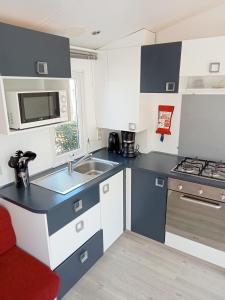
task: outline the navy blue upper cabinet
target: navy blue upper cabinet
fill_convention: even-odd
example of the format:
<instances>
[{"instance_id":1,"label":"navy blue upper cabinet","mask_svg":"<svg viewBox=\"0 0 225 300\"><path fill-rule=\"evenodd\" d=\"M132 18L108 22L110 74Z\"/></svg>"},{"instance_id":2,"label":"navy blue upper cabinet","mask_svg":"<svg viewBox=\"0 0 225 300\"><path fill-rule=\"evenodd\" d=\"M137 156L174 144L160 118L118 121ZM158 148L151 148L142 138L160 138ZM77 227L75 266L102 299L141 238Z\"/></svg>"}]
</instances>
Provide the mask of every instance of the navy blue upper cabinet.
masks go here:
<instances>
[{"instance_id":1,"label":"navy blue upper cabinet","mask_svg":"<svg viewBox=\"0 0 225 300\"><path fill-rule=\"evenodd\" d=\"M178 93L179 81L180 62L181 54L182 42L173 42L175 43L156 44L154 45L142 46L141 51L141 80L140 89L141 93Z\"/></svg>"},{"instance_id":2,"label":"navy blue upper cabinet","mask_svg":"<svg viewBox=\"0 0 225 300\"><path fill-rule=\"evenodd\" d=\"M11 25L0 23L0 74L3 76L7 76L50 77L67 78L71 77L69 43L69 39L54 35L27 29Z\"/></svg>"},{"instance_id":3,"label":"navy blue upper cabinet","mask_svg":"<svg viewBox=\"0 0 225 300\"><path fill-rule=\"evenodd\" d=\"M131 208L131 230L137 233L163 243L165 242L165 227L166 219L167 185L167 178L155 173L138 169L134 169L132 172L132 185Z\"/></svg>"}]
</instances>

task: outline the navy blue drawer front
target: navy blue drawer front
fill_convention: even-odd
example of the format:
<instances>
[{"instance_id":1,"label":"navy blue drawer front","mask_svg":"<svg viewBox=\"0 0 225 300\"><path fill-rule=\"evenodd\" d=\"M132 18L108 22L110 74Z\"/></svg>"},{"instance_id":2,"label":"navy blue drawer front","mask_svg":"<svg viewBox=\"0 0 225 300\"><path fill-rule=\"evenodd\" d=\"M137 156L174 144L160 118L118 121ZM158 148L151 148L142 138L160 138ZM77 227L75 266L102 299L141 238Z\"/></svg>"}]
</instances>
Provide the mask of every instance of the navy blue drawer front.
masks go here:
<instances>
[{"instance_id":1,"label":"navy blue drawer front","mask_svg":"<svg viewBox=\"0 0 225 300\"><path fill-rule=\"evenodd\" d=\"M88 271L103 254L103 231L101 230L98 232L82 246L72 255L64 262L60 266L55 269L55 272L59 275L60 279L61 285L60 291L57 300L64 296L81 277Z\"/></svg>"},{"instance_id":2,"label":"navy blue drawer front","mask_svg":"<svg viewBox=\"0 0 225 300\"><path fill-rule=\"evenodd\" d=\"M92 187L67 200L61 205L57 206L48 212L47 217L48 223L48 227L49 235L53 234L54 233L67 224L79 216L92 207L98 203L100 199L99 196L99 185L97 184Z\"/></svg>"}]
</instances>

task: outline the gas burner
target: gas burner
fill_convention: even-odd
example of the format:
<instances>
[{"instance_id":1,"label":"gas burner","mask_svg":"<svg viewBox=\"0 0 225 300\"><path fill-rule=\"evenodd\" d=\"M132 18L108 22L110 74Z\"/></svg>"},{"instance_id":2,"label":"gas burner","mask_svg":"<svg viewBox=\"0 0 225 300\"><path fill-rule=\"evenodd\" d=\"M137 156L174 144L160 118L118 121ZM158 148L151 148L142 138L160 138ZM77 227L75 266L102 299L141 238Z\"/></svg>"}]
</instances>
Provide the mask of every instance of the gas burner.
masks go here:
<instances>
[{"instance_id":1,"label":"gas burner","mask_svg":"<svg viewBox=\"0 0 225 300\"><path fill-rule=\"evenodd\" d=\"M181 167L182 167L183 171L189 173L193 173L195 168L195 166L189 163L185 163L187 162L183 163Z\"/></svg>"},{"instance_id":2,"label":"gas burner","mask_svg":"<svg viewBox=\"0 0 225 300\"><path fill-rule=\"evenodd\" d=\"M172 172L183 173L191 175L201 176L204 177L214 179L225 181L225 163L221 162L217 162L198 159L196 158L184 158L172 171Z\"/></svg>"},{"instance_id":3,"label":"gas burner","mask_svg":"<svg viewBox=\"0 0 225 300\"><path fill-rule=\"evenodd\" d=\"M202 160L191 158L186 158L180 162L173 170L175 172L185 173L188 174L199 175L206 163Z\"/></svg>"},{"instance_id":4,"label":"gas burner","mask_svg":"<svg viewBox=\"0 0 225 300\"><path fill-rule=\"evenodd\" d=\"M202 173L203 176L213 178L224 180L225 180L225 164L222 163L208 162L207 166L205 168Z\"/></svg>"}]
</instances>

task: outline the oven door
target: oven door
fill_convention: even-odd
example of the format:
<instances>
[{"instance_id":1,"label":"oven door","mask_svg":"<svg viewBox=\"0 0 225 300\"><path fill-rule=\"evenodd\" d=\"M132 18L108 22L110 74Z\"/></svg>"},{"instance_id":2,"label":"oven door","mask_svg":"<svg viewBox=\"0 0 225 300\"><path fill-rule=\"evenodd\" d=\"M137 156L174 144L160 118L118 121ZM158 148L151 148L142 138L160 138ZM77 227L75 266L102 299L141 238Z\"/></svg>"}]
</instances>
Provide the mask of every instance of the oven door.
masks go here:
<instances>
[{"instance_id":1,"label":"oven door","mask_svg":"<svg viewBox=\"0 0 225 300\"><path fill-rule=\"evenodd\" d=\"M21 124L23 125L24 124L38 122L47 120L56 119L60 117L60 108L59 93L57 92L37 92L33 93L19 93L18 95L19 105Z\"/></svg>"},{"instance_id":2,"label":"oven door","mask_svg":"<svg viewBox=\"0 0 225 300\"><path fill-rule=\"evenodd\" d=\"M169 190L168 192L166 226L166 232L174 234L188 239L214 248L220 250L225 251L225 203L207 199Z\"/></svg>"}]
</instances>

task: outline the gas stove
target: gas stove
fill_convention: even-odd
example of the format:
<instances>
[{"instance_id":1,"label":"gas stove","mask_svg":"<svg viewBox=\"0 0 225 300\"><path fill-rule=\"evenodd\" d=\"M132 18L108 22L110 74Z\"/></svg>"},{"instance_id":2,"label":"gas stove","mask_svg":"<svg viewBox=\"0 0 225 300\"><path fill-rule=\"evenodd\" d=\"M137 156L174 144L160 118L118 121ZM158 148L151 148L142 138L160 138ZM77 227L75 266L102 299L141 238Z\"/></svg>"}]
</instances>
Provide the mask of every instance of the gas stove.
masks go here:
<instances>
[{"instance_id":1,"label":"gas stove","mask_svg":"<svg viewBox=\"0 0 225 300\"><path fill-rule=\"evenodd\" d=\"M199 176L218 180L225 181L225 163L221 162L217 162L199 159L197 158L192 158L186 157L175 167L170 171L177 173L182 173L186 174Z\"/></svg>"}]
</instances>

